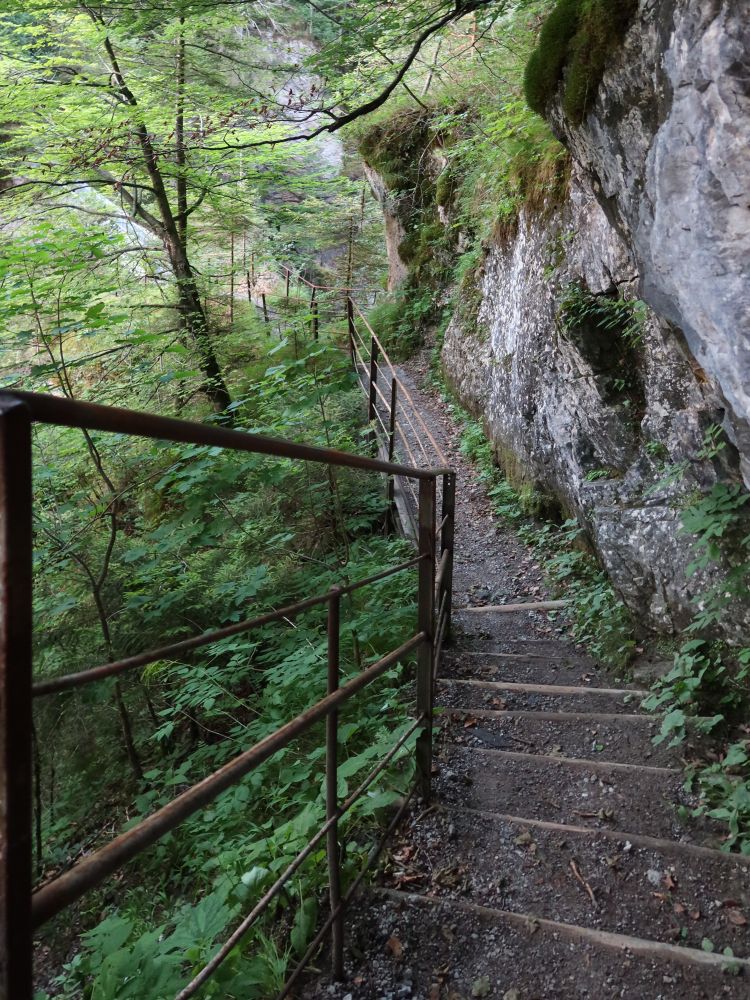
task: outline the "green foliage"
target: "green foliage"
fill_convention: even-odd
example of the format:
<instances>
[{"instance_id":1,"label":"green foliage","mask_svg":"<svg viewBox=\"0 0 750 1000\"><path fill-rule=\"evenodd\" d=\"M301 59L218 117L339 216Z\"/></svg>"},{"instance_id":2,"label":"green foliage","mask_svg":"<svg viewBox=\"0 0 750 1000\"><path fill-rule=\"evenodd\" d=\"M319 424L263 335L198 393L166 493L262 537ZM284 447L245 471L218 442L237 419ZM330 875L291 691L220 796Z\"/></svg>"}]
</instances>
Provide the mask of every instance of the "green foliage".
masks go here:
<instances>
[{"instance_id":1,"label":"green foliage","mask_svg":"<svg viewBox=\"0 0 750 1000\"><path fill-rule=\"evenodd\" d=\"M688 568L691 575L703 573L709 580L716 566L721 563L719 579L707 585L694 597L695 613L669 673L655 684L643 706L665 714L656 741L670 740L670 746L681 746L691 730L724 732L745 714L749 702L750 646L719 640L717 627L724 623L727 611L747 602L750 597L750 525L746 508L750 497L740 484L718 480L706 492L698 491L681 513L682 530L693 537L694 560ZM750 853L750 778L742 744L730 745L721 761L692 769L690 777L702 799L694 814L707 814L728 824L729 832L724 847ZM698 457L704 461L714 460L727 446L720 426L708 426ZM681 464L661 485L683 477L687 468Z\"/></svg>"},{"instance_id":2,"label":"green foliage","mask_svg":"<svg viewBox=\"0 0 750 1000\"><path fill-rule=\"evenodd\" d=\"M608 578L591 553L581 546L582 530L575 520L568 520L559 526L547 526L538 536L536 543L544 557L545 571L559 594L563 594L573 602L572 634L577 641L585 644L597 659L618 669L624 668L630 661L635 650L634 623L629 611L617 596Z\"/></svg>"},{"instance_id":3,"label":"green foliage","mask_svg":"<svg viewBox=\"0 0 750 1000\"><path fill-rule=\"evenodd\" d=\"M644 447L645 450L653 459L663 461L669 457L669 453L665 445L661 442L652 439L645 442Z\"/></svg>"},{"instance_id":4,"label":"green foliage","mask_svg":"<svg viewBox=\"0 0 750 1000\"><path fill-rule=\"evenodd\" d=\"M323 467L207 448L99 436L91 443L118 499L115 520L108 518L111 493L105 489L84 439L75 431L42 427L36 437L37 546L35 555L36 673L48 677L237 621L374 572L405 557L405 544L380 536L386 510L379 482L359 472L328 474ZM140 676L123 677L122 691L144 777L128 776L111 683L44 701L35 716L41 756L39 870L49 875L100 840L169 801L176 792L216 770L239 751L268 735L325 693L325 612L317 609L275 626L216 642L178 660L152 664ZM54 922L44 933L76 955L59 975L53 996L105 998L173 995L206 960L260 892L289 863L326 814L321 781L323 742L321 728L276 756L133 864L114 908L106 889L89 897L70 926ZM238 427L350 450L361 447L362 402L346 358L324 335L314 343L278 342L256 334L235 410ZM294 891L281 899L222 968L206 995L264 997L276 993L292 956L303 950L315 932L317 899L324 893L326 876L318 851L299 872ZM340 793L344 796L403 731L409 712L401 697L402 668L396 668L342 711ZM343 603L341 649L344 678L397 645L413 630L414 605L404 598L408 581L385 580ZM343 823L341 835L361 843L411 777L411 743ZM85 929L98 923L103 911L110 916L76 947L66 926ZM344 878L350 880L366 848L349 847ZM90 583L103 569L102 584L95 594Z\"/></svg>"},{"instance_id":5,"label":"green foliage","mask_svg":"<svg viewBox=\"0 0 750 1000\"><path fill-rule=\"evenodd\" d=\"M537 45L529 57L524 74L524 91L529 107L540 115L544 114L547 105L555 93L567 58L568 48L578 28L581 0L559 0L546 19L540 33Z\"/></svg>"},{"instance_id":6,"label":"green foliage","mask_svg":"<svg viewBox=\"0 0 750 1000\"><path fill-rule=\"evenodd\" d=\"M544 122L528 108L521 95L521 72L535 39L538 12L547 7L546 3L528 3L512 7L486 26L488 44L480 62L459 50L450 74L437 73L430 95L415 109L413 99L404 93L398 104L358 131L358 146L363 157L382 177L388 192L389 210L397 215L406 234L398 250L410 273L394 302L392 317L406 316L396 338L408 348L442 326L450 291L463 323L469 327L477 322L480 295L477 286L486 242L514 229L520 209L542 213L558 205L567 190L569 156ZM432 304L425 302L427 287L432 291ZM384 316L386 327L395 325Z\"/></svg>"},{"instance_id":7,"label":"green foliage","mask_svg":"<svg viewBox=\"0 0 750 1000\"><path fill-rule=\"evenodd\" d=\"M575 346L592 368L602 394L623 405L641 407L643 402L643 387L640 372L638 352L642 341L648 314L646 305L638 300L621 299L615 295L593 294L580 282L571 282L565 289L558 309L557 320L563 333Z\"/></svg>"},{"instance_id":8,"label":"green foliage","mask_svg":"<svg viewBox=\"0 0 750 1000\"><path fill-rule=\"evenodd\" d=\"M701 806L695 810L695 815L706 815L728 827L729 834L725 842L726 850L734 848L745 854L750 854L750 756L747 739L728 746L720 761L709 765L690 775L689 784L695 779L701 799Z\"/></svg>"},{"instance_id":9,"label":"green foliage","mask_svg":"<svg viewBox=\"0 0 750 1000\"><path fill-rule=\"evenodd\" d=\"M594 99L609 58L621 43L627 29L638 7L637 0L559 0L541 30L538 43L527 64L524 79L524 89L529 108L544 116L563 79L563 111L573 124L580 124Z\"/></svg>"},{"instance_id":10,"label":"green foliage","mask_svg":"<svg viewBox=\"0 0 750 1000\"><path fill-rule=\"evenodd\" d=\"M424 325L433 314L433 303L430 291L426 290L420 295L416 293L409 295L404 291L397 293L391 301L386 300L369 311L368 320L393 359L399 361L408 358L420 347Z\"/></svg>"},{"instance_id":11,"label":"green foliage","mask_svg":"<svg viewBox=\"0 0 750 1000\"><path fill-rule=\"evenodd\" d=\"M564 330L572 332L588 326L602 335L620 338L628 348L636 348L641 344L647 316L647 307L642 301L623 299L612 296L592 293L578 282L572 282L566 289L558 310L558 316Z\"/></svg>"}]
</instances>

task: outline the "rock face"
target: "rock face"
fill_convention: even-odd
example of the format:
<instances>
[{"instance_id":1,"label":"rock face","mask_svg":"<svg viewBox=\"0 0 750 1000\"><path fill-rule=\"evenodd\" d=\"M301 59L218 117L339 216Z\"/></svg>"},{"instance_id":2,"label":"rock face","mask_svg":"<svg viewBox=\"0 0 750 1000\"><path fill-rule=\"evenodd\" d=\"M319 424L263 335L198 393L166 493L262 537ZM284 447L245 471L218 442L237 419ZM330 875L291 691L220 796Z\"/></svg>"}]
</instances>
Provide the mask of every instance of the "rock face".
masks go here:
<instances>
[{"instance_id":1,"label":"rock face","mask_svg":"<svg viewBox=\"0 0 750 1000\"><path fill-rule=\"evenodd\" d=\"M599 199L632 248L640 276L640 295L660 314L682 330L695 360L714 378L726 401L725 428L742 452L745 483L750 486L750 100L750 8L746 0L643 0L639 14L601 82L594 107L581 127L570 127L557 108L552 114L554 128L589 176Z\"/></svg>"},{"instance_id":2,"label":"rock face","mask_svg":"<svg viewBox=\"0 0 750 1000\"><path fill-rule=\"evenodd\" d=\"M557 107L550 110L554 129L572 152L574 167L568 203L543 220L521 213L516 234L489 247L480 279L481 304L476 324L454 316L444 340L443 366L459 397L484 422L504 468L556 496L565 512L579 517L619 593L643 624L667 633L684 626L695 611L690 598L709 582L686 573L694 553L680 529L681 510L694 490L741 474L750 486L750 26L748 0L644 0L622 48L610 63L591 111L581 126L570 126ZM648 304L636 346L628 352L584 329L572 333L561 320L560 302L573 284L595 295L640 298ZM696 458L710 424L721 423L738 451L702 461ZM725 620L728 633L748 633L747 615L739 608ZM655 488L669 468L684 462L687 469L679 482Z\"/></svg>"},{"instance_id":3,"label":"rock face","mask_svg":"<svg viewBox=\"0 0 750 1000\"><path fill-rule=\"evenodd\" d=\"M388 291L393 291L405 280L408 274L408 267L401 258L399 251L399 247L406 234L393 198L387 189L380 174L365 162L364 171L369 185L382 210L385 224L385 238L387 254L389 264L388 285Z\"/></svg>"}]
</instances>

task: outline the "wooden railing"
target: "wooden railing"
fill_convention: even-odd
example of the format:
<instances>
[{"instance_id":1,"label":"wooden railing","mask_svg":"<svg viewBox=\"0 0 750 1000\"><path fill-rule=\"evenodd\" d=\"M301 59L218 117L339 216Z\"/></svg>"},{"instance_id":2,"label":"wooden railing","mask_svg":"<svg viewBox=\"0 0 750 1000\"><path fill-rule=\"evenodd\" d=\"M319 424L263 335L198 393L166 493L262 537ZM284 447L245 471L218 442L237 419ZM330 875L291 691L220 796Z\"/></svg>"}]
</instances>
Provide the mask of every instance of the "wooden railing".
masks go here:
<instances>
[{"instance_id":1,"label":"wooden railing","mask_svg":"<svg viewBox=\"0 0 750 1000\"><path fill-rule=\"evenodd\" d=\"M204 968L179 994L180 1000L193 997L319 844L326 841L330 900L328 916L278 997L285 997L326 934L331 933L333 976L343 975L344 911L382 846L382 840L352 885L342 892L338 823L416 731L417 781L388 828L396 825L415 790L430 798L434 680L443 642L450 626L455 476L446 466L422 467L260 436L224 428L38 394L0 393L0 741L0 833L3 849L0 864L0 998L32 1000L32 939L34 930L55 916L318 722L326 720L326 821ZM418 525L415 557L369 577L251 619L101 666L34 683L32 657L32 427L35 422L200 445L370 471L416 483ZM326 696L127 831L75 863L70 869L32 892L32 750L33 700L65 690L75 689L273 622L315 608L326 608L328 679ZM344 802L337 798L338 714L351 698L411 653L416 653L416 713L411 727ZM339 675L339 610L342 596L415 566L418 572L415 632L396 648L341 685ZM442 485L442 511L437 522L437 483Z\"/></svg>"}]
</instances>

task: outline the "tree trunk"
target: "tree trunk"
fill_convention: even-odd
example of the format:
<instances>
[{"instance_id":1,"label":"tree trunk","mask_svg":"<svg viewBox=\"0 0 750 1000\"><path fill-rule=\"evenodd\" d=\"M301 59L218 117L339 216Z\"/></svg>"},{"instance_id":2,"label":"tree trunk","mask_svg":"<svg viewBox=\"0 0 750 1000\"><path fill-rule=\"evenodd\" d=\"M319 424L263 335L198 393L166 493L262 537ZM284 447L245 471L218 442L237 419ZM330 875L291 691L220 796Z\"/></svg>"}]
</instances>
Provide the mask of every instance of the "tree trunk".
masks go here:
<instances>
[{"instance_id":1,"label":"tree trunk","mask_svg":"<svg viewBox=\"0 0 750 1000\"><path fill-rule=\"evenodd\" d=\"M136 751L132 733L132 729L129 715L124 702L120 681L116 680L114 685L115 689L115 698L119 714L127 756L134 774L138 780L143 780L143 772L140 760Z\"/></svg>"},{"instance_id":2,"label":"tree trunk","mask_svg":"<svg viewBox=\"0 0 750 1000\"><path fill-rule=\"evenodd\" d=\"M209 332L209 328L196 280L189 261L184 237L188 210L186 204L186 187L184 183L184 120L180 122L184 99L184 50L181 44L178 52L181 80L178 79L177 126L183 130L178 138L178 157L181 161L178 177L178 212L173 212L163 175L159 167L157 155L144 119L139 120L135 130L144 166L153 190L160 221L158 232L169 257L171 268L178 286L178 306L185 329L193 339L198 351L201 369L205 380L202 388L218 412L225 411L232 401L221 372ZM109 36L105 36L103 43L113 72L114 81L124 100L135 109L139 108L138 101L126 83ZM95 23L104 24L99 16L89 12Z\"/></svg>"},{"instance_id":3,"label":"tree trunk","mask_svg":"<svg viewBox=\"0 0 750 1000\"><path fill-rule=\"evenodd\" d=\"M179 310L186 330L197 348L204 380L202 388L217 412L225 412L232 401L214 351L208 327L208 323L198 288L187 258L182 254L173 256L170 248L170 255L177 281Z\"/></svg>"}]
</instances>

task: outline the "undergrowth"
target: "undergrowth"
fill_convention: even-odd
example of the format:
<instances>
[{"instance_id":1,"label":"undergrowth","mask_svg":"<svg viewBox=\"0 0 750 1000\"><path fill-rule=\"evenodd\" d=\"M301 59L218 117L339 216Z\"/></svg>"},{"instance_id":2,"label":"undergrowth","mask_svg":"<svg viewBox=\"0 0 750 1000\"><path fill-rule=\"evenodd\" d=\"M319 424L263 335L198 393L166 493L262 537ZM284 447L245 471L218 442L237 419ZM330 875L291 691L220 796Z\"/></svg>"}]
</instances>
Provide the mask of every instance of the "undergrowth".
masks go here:
<instances>
[{"instance_id":1,"label":"undergrowth","mask_svg":"<svg viewBox=\"0 0 750 1000\"><path fill-rule=\"evenodd\" d=\"M727 825L728 833L723 847L750 854L750 764L747 738L734 740L734 736L748 731L742 723L750 706L750 642L747 637L732 641L718 636L728 611L750 600L750 518L748 514L749 495L738 482L718 481L712 487L693 496L682 512L681 530L692 538L694 558L689 568L690 576L722 566L721 578L694 596L695 615L687 628L670 673L656 683L644 706L665 715L656 742L668 741L670 746L684 746L691 729L721 736L726 748L718 759L706 764L695 763L690 769L686 786L698 792L699 803L692 813L697 816L706 815ZM699 458L712 460L728 445L720 427L714 425L708 428ZM667 469L663 482L670 486L684 475L684 467Z\"/></svg>"},{"instance_id":2,"label":"undergrowth","mask_svg":"<svg viewBox=\"0 0 750 1000\"><path fill-rule=\"evenodd\" d=\"M100 620L82 566L108 557L99 499L85 491L90 461L75 431L48 428L40 432L35 473L39 514L35 598L37 674L44 678L237 622L377 572L407 557L407 543L381 535L387 509L378 480L368 474L219 449L111 437L97 442L101 462L117 476L119 502L113 552L100 596L107 616ZM206 645L195 652L150 664L140 675L122 675L121 690L133 741L131 771L118 726L114 681L43 700L36 715L37 755L35 867L38 878L46 879L153 812L306 709L326 693L326 609L312 608L289 619ZM57 949L36 999L173 997L202 966L325 820L323 723L261 765L127 867L114 890L105 884L44 929L43 945ZM297 344L256 339L236 411L236 427L348 450L362 449L362 405L354 376L340 351L322 337L319 342ZM214 975L201 996L261 998L274 995L314 935L327 883L324 841ZM410 660L388 672L340 710L339 799L351 792L410 724ZM344 598L341 610L341 683L404 641L413 631L416 607L409 599L413 570ZM413 739L341 822L344 883L350 882L366 858L375 828L412 776Z\"/></svg>"},{"instance_id":3,"label":"undergrowth","mask_svg":"<svg viewBox=\"0 0 750 1000\"><path fill-rule=\"evenodd\" d=\"M444 77L417 109L406 97L359 130L357 142L364 160L380 173L389 191L389 209L398 216L405 234L398 251L410 273L389 304L378 307L375 316L389 343L401 357L416 349L444 320L449 293L466 323L475 321L479 303L477 287L488 242L513 234L520 210L542 214L561 204L568 190L570 157L543 120L529 109L522 95L523 68L535 41L539 13L547 10L548 2L514 6L502 17L498 29L513 40L513 46L497 45L488 48L481 61L457 59L455 71Z\"/></svg>"}]
</instances>

